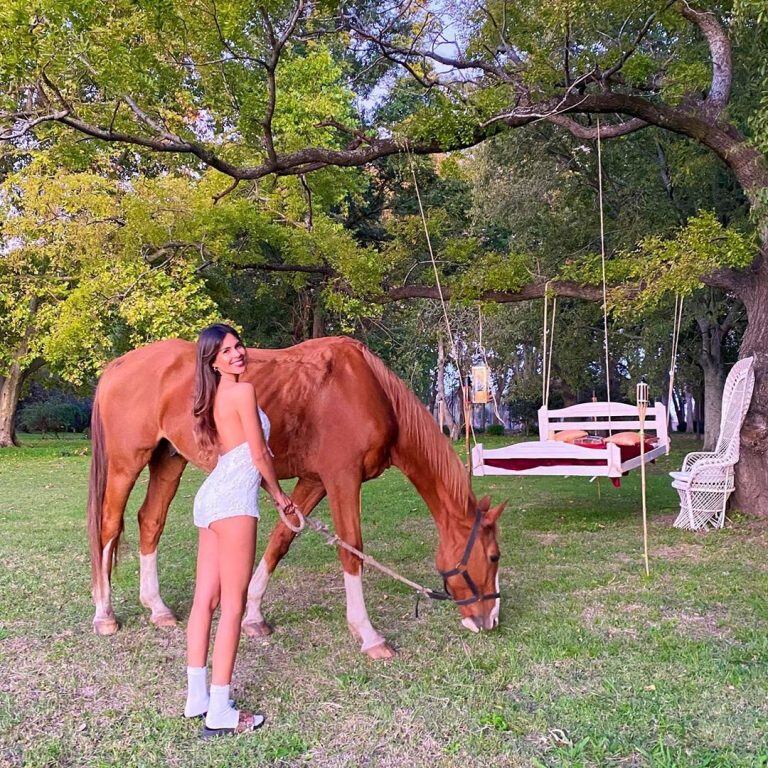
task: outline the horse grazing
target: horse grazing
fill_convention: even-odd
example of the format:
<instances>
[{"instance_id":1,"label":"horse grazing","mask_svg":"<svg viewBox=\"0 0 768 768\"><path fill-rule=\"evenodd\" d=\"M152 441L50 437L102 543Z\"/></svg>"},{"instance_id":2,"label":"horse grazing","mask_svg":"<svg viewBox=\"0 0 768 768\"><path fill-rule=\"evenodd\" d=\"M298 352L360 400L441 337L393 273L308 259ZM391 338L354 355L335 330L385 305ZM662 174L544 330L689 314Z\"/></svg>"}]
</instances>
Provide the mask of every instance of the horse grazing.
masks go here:
<instances>
[{"instance_id":1,"label":"horse grazing","mask_svg":"<svg viewBox=\"0 0 768 768\"><path fill-rule=\"evenodd\" d=\"M378 476L393 463L410 479L430 509L440 535L435 564L444 576L448 592L460 608L462 624L473 631L496 627L499 613L497 522L505 504L492 508L487 497L478 502L471 491L468 475L447 438L441 433L430 414L405 384L362 344L346 337L314 339L283 350L247 349L248 364L242 378L254 383L260 405L271 419L271 446L278 478L299 477L292 499L306 515L327 495L336 533L341 539L362 551L360 492L362 482ZM193 438L192 403L195 344L179 340L165 340L132 351L110 363L99 380L92 415L92 459L89 484L88 521L95 614L92 625L98 634L113 634L118 627L111 603L110 579L128 496L144 466L150 466L147 493L138 513L140 536L140 600L157 626L175 625L177 619L160 597L156 557L169 506L188 461L210 472L214 462L201 456ZM394 653L370 622L363 599L361 559L340 548L346 593L348 625L364 652L373 658L388 658ZM250 583L243 629L248 636L262 636L272 632L260 609L270 576L296 535L279 521Z\"/></svg>"}]
</instances>

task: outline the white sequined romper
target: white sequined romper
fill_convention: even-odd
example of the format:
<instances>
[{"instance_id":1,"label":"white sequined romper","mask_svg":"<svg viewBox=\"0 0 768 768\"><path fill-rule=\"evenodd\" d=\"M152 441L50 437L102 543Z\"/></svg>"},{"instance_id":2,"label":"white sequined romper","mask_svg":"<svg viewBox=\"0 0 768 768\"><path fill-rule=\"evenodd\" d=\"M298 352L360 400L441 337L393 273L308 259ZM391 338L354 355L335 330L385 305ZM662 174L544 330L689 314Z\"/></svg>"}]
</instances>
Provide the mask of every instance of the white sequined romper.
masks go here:
<instances>
[{"instance_id":1,"label":"white sequined romper","mask_svg":"<svg viewBox=\"0 0 768 768\"><path fill-rule=\"evenodd\" d=\"M259 518L259 490L261 482L261 474L253 464L248 442L243 442L220 456L214 469L208 476L199 489L195 497L193 508L194 523L197 527L208 528L212 522L226 518L243 515ZM258 411L265 439L269 441L270 423L265 413L259 407Z\"/></svg>"}]
</instances>

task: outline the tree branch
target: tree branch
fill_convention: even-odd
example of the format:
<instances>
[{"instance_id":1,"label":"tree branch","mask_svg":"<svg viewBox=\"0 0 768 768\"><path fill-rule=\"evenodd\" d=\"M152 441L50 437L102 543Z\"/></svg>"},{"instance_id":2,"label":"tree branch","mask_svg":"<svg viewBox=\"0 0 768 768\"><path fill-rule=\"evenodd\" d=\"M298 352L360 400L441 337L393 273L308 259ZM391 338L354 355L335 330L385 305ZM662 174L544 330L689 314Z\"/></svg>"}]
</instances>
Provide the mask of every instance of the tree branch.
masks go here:
<instances>
[{"instance_id":1,"label":"tree branch","mask_svg":"<svg viewBox=\"0 0 768 768\"><path fill-rule=\"evenodd\" d=\"M502 303L514 303L543 298L546 293L568 298L575 298L598 302L603 302L602 287L594 285L584 285L571 281L548 281L540 279L525 286L517 291L504 291L494 290L484 291L471 299L475 300ZM422 285L407 285L389 289L382 298L383 301L393 301L417 298L440 299L440 293L436 286ZM448 301L452 296L453 292L450 286L442 286L442 296Z\"/></svg>"},{"instance_id":2,"label":"tree branch","mask_svg":"<svg viewBox=\"0 0 768 768\"><path fill-rule=\"evenodd\" d=\"M406 48L386 41L382 36L367 32L353 17L349 16L344 19L348 28L362 39L375 44L388 58L395 54L411 58L427 59L460 70L478 69L494 76L503 81L507 82L511 81L510 74L498 65L479 59L466 59L453 57L438 53L432 50L418 49L414 47ZM397 59L391 59L402 65L404 63Z\"/></svg>"},{"instance_id":3,"label":"tree branch","mask_svg":"<svg viewBox=\"0 0 768 768\"><path fill-rule=\"evenodd\" d=\"M290 273L295 272L313 274L318 274L330 277L337 277L338 273L328 266L316 265L309 265L275 264L267 263L249 263L247 264L236 264L230 265L230 268L238 271L249 270Z\"/></svg>"},{"instance_id":4,"label":"tree branch","mask_svg":"<svg viewBox=\"0 0 768 768\"><path fill-rule=\"evenodd\" d=\"M658 12L654 12L648 18L639 31L630 47L622 54L617 62L602 74L602 80L607 83L610 78L615 74L620 71L626 62L633 54L648 32L653 22L656 18ZM677 0L670 0L665 7L665 10L675 3Z\"/></svg>"},{"instance_id":5,"label":"tree branch","mask_svg":"<svg viewBox=\"0 0 768 768\"><path fill-rule=\"evenodd\" d=\"M719 327L724 338L729 334L743 315L745 309L743 303L736 299L731 305L725 319Z\"/></svg>"},{"instance_id":6,"label":"tree branch","mask_svg":"<svg viewBox=\"0 0 768 768\"><path fill-rule=\"evenodd\" d=\"M709 47L712 66L712 79L709 92L703 104L704 109L709 113L711 119L717 119L729 100L731 92L733 67L731 46L729 38L714 13L702 11L693 8L687 0L682 0L681 13L685 19L697 25L707 41Z\"/></svg>"},{"instance_id":7,"label":"tree branch","mask_svg":"<svg viewBox=\"0 0 768 768\"><path fill-rule=\"evenodd\" d=\"M599 137L602 141L630 134L648 126L648 122L638 117L616 124L601 124L599 130ZM575 137L584 140L596 140L598 136L598 126L585 126L570 117L563 115L555 115L548 118L548 121L566 129Z\"/></svg>"}]
</instances>

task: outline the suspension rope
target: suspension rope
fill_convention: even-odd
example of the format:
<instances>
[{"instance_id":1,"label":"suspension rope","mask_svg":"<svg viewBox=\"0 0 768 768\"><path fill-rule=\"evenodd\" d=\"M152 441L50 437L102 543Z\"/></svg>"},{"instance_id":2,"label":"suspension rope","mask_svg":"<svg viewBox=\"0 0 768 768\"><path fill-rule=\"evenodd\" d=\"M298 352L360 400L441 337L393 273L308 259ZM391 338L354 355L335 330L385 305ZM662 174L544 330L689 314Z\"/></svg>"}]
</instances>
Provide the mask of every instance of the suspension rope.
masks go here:
<instances>
[{"instance_id":1,"label":"suspension rope","mask_svg":"<svg viewBox=\"0 0 768 768\"><path fill-rule=\"evenodd\" d=\"M542 405L547 406L547 383L546 379L547 363L548 333L548 290L549 282L545 283L544 298L543 328L542 351L542 398L541 396Z\"/></svg>"},{"instance_id":2,"label":"suspension rope","mask_svg":"<svg viewBox=\"0 0 768 768\"><path fill-rule=\"evenodd\" d=\"M679 340L682 320L684 299L680 294L676 294L673 327L671 355L669 373L668 399L666 407L666 418L668 423L672 400L676 368L676 363Z\"/></svg>"},{"instance_id":3,"label":"suspension rope","mask_svg":"<svg viewBox=\"0 0 768 768\"><path fill-rule=\"evenodd\" d=\"M450 344L451 352L460 374L458 354L448 314L435 257L428 228L416 175L412 154L409 149L407 152L408 157L420 214L433 270L446 328Z\"/></svg>"},{"instance_id":4,"label":"suspension rope","mask_svg":"<svg viewBox=\"0 0 768 768\"><path fill-rule=\"evenodd\" d=\"M447 333L450 343L451 355L454 360L459 378L459 382L462 394L462 402L465 421L465 435L467 459L467 468L471 475L471 460L469 448L470 436L470 430L474 439L474 429L471 416L468 388L462 372L454 335L452 330L432 245L415 170L412 153L406 144L406 154L407 154L426 240L435 278Z\"/></svg>"},{"instance_id":5,"label":"suspension rope","mask_svg":"<svg viewBox=\"0 0 768 768\"><path fill-rule=\"evenodd\" d=\"M554 296L552 302L552 311L551 320L549 317L549 286L552 280L548 280L545 284L544 295L543 343L542 356L542 405L548 406L550 387L552 356L557 306L557 295Z\"/></svg>"},{"instance_id":6,"label":"suspension rope","mask_svg":"<svg viewBox=\"0 0 768 768\"><path fill-rule=\"evenodd\" d=\"M599 212L600 226L601 265L602 277L603 311L604 339L605 365L606 386L609 424L611 420L611 397L610 380L607 303L606 260L603 191L603 175L600 120L597 116L597 139L598 173ZM613 434L609 425L609 435Z\"/></svg>"},{"instance_id":7,"label":"suspension rope","mask_svg":"<svg viewBox=\"0 0 768 768\"><path fill-rule=\"evenodd\" d=\"M546 387L546 398L544 404L548 407L550 391L551 375L555 326L555 323L557 311L557 296L553 296L551 326L549 336L549 348L547 356Z\"/></svg>"}]
</instances>

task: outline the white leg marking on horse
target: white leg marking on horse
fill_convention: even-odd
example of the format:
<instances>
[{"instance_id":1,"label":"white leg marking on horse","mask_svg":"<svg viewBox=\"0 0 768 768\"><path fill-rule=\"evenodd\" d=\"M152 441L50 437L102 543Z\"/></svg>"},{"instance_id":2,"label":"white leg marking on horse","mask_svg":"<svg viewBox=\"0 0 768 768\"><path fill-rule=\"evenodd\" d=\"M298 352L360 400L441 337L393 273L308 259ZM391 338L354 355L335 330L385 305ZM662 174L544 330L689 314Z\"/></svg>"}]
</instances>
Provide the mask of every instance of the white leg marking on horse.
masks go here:
<instances>
[{"instance_id":1,"label":"white leg marking on horse","mask_svg":"<svg viewBox=\"0 0 768 768\"><path fill-rule=\"evenodd\" d=\"M264 623L264 619L261 611L261 604L269 582L270 577L265 560L262 558L253 574L248 587L247 596L246 612L242 624Z\"/></svg>"},{"instance_id":2,"label":"white leg marking on horse","mask_svg":"<svg viewBox=\"0 0 768 768\"><path fill-rule=\"evenodd\" d=\"M172 612L160 597L157 567L157 550L147 555L140 554L140 601L142 605L151 610L152 619L164 616L173 616Z\"/></svg>"},{"instance_id":3,"label":"white leg marking on horse","mask_svg":"<svg viewBox=\"0 0 768 768\"><path fill-rule=\"evenodd\" d=\"M493 608L490 613L490 624L489 629L497 627L499 623L500 611L500 597L495 599ZM495 581L495 591L500 594L500 583L499 574L497 570Z\"/></svg>"},{"instance_id":4,"label":"white leg marking on horse","mask_svg":"<svg viewBox=\"0 0 768 768\"><path fill-rule=\"evenodd\" d=\"M111 558L111 553L115 538L115 536L107 542L102 552L101 571L101 577L99 581L93 585L93 596L95 604L94 624L98 621L115 618L111 605L111 593L109 575L109 569Z\"/></svg>"},{"instance_id":5,"label":"white leg marking on horse","mask_svg":"<svg viewBox=\"0 0 768 768\"><path fill-rule=\"evenodd\" d=\"M374 629L370 622L365 605L362 584L362 575L352 575L344 572L344 578L347 601L347 619L350 627L362 642L361 651L366 651L385 642L384 638Z\"/></svg>"}]
</instances>

